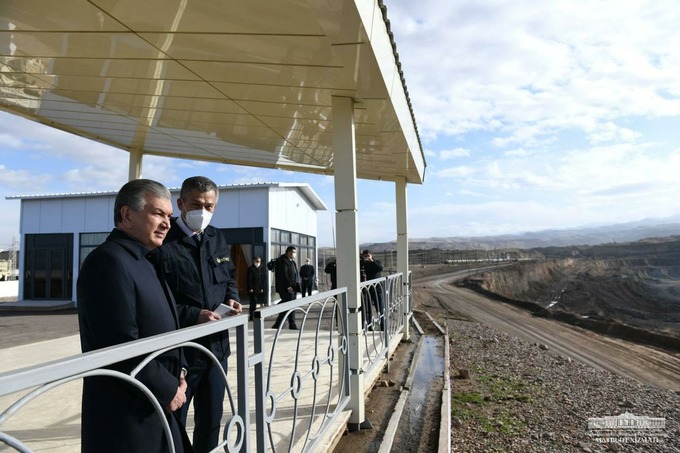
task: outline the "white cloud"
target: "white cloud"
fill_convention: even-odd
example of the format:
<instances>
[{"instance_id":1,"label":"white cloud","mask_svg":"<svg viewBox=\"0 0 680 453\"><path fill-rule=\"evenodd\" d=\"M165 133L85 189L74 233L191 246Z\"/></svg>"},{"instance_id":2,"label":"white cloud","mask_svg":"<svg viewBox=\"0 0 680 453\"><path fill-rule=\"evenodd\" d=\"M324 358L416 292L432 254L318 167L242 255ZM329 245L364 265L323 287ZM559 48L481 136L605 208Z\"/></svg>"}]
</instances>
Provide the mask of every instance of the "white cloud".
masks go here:
<instances>
[{"instance_id":1,"label":"white cloud","mask_svg":"<svg viewBox=\"0 0 680 453\"><path fill-rule=\"evenodd\" d=\"M470 157L470 150L462 148L456 148L451 150L443 150L439 152L439 158L443 160L447 160L456 158L465 157Z\"/></svg>"},{"instance_id":2,"label":"white cloud","mask_svg":"<svg viewBox=\"0 0 680 453\"><path fill-rule=\"evenodd\" d=\"M680 115L680 105L676 98L680 90L677 23L680 23L680 3L647 0L621 3L617 0L594 2L566 0L538 3L528 0L511 2L470 0L452 2L425 0L417 2L388 2L388 11L420 129L427 139L441 135L461 135L471 131L495 131L508 144L542 139L559 131L584 124L612 123L629 116L663 117ZM631 140L627 132L620 138Z\"/></svg>"},{"instance_id":3,"label":"white cloud","mask_svg":"<svg viewBox=\"0 0 680 453\"><path fill-rule=\"evenodd\" d=\"M14 192L15 191L27 193L42 187L53 178L49 175L37 175L25 170L13 170L7 169L5 165L0 165L0 188L6 190Z\"/></svg>"},{"instance_id":4,"label":"white cloud","mask_svg":"<svg viewBox=\"0 0 680 453\"><path fill-rule=\"evenodd\" d=\"M447 168L433 172L433 177L440 178L461 178L468 177L479 172L479 170L471 166L458 166L454 167Z\"/></svg>"}]
</instances>

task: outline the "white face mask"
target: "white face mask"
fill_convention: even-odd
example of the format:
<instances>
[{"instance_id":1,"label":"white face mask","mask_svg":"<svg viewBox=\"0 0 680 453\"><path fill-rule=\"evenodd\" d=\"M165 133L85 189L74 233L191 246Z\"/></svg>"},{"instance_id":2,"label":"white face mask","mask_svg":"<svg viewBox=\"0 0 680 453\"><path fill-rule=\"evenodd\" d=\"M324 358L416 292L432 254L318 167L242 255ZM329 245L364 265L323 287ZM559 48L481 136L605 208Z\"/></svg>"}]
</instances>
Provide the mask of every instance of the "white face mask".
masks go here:
<instances>
[{"instance_id":1,"label":"white face mask","mask_svg":"<svg viewBox=\"0 0 680 453\"><path fill-rule=\"evenodd\" d=\"M204 230L209 224L211 220L213 214L208 211L203 209L186 211L185 222L186 224L191 230L196 232Z\"/></svg>"}]
</instances>

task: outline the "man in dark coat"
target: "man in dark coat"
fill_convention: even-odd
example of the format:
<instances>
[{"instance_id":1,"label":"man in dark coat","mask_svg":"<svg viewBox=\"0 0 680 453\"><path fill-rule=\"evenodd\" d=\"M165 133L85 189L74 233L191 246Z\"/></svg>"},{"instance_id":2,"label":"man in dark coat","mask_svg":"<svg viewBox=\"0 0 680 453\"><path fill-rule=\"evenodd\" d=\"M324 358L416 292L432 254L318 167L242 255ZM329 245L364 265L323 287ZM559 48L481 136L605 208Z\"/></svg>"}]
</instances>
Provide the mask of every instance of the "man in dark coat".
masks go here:
<instances>
[{"instance_id":1,"label":"man in dark coat","mask_svg":"<svg viewBox=\"0 0 680 453\"><path fill-rule=\"evenodd\" d=\"M276 261L275 266L275 288L281 298L281 304L296 299L297 292L299 292L300 286L299 276L295 259L296 249L293 245L286 248L286 253L282 254ZM295 311L292 311L287 318L290 330L298 330L295 320ZM272 327L278 329L286 316L286 311L279 314L275 323Z\"/></svg>"},{"instance_id":2,"label":"man in dark coat","mask_svg":"<svg viewBox=\"0 0 680 453\"><path fill-rule=\"evenodd\" d=\"M362 253L361 260L367 281L380 278L383 270L383 266L380 260L374 259L370 250L364 250ZM384 324L384 307L382 287L381 285L377 285L369 287L369 292L372 305L376 308L380 321L381 329ZM372 312L370 304L368 307L369 320L372 319Z\"/></svg>"},{"instance_id":3,"label":"man in dark coat","mask_svg":"<svg viewBox=\"0 0 680 453\"><path fill-rule=\"evenodd\" d=\"M336 261L331 261L325 266L324 271L325 273L329 274L331 282L331 286L330 289L336 289L337 287L337 265Z\"/></svg>"},{"instance_id":4,"label":"man in dark coat","mask_svg":"<svg viewBox=\"0 0 680 453\"><path fill-rule=\"evenodd\" d=\"M209 224L216 207L219 193L216 184L208 178L197 176L186 179L183 183L177 203L181 215L172 221L172 228L161 249L164 275L176 301L181 328L222 319L216 311L221 304L231 307L230 316L241 312L237 285L232 276L233 266L230 257L230 248L221 232ZM225 387L222 371L226 373L230 349L228 332L224 331L194 341L210 350L220 362L221 368L202 352L194 348L184 349L188 365L187 384L187 403L181 410L181 421L185 424L189 405L193 398L194 410L194 423L193 442L194 450L198 453L208 452L215 448L219 442Z\"/></svg>"},{"instance_id":5,"label":"man in dark coat","mask_svg":"<svg viewBox=\"0 0 680 453\"><path fill-rule=\"evenodd\" d=\"M105 242L89 254L82 265L77 284L78 298L78 315L82 351L87 352L175 330L179 327L172 297L161 280L156 253L170 227L171 204L169 191L161 184L150 180L140 179L129 182L122 187L116 198L114 208L114 229ZM82 403L82 452L91 453L122 452L163 453L170 450L160 418L144 394L121 380L108 377L89 377L84 379ZM158 357L145 366L137 376L138 380L149 388L165 411L165 417L171 429L174 446L177 452L191 452L191 446L175 411L184 404L186 387L181 350L175 349ZM108 367L129 374L143 358L137 357Z\"/></svg>"},{"instance_id":6,"label":"man in dark coat","mask_svg":"<svg viewBox=\"0 0 680 453\"><path fill-rule=\"evenodd\" d=\"M302 297L308 296L312 295L312 291L315 279L315 267L311 264L311 260L307 257L305 264L300 267L299 273L301 281L301 293Z\"/></svg>"},{"instance_id":7,"label":"man in dark coat","mask_svg":"<svg viewBox=\"0 0 680 453\"><path fill-rule=\"evenodd\" d=\"M253 312L257 309L257 305L263 303L264 290L266 285L263 272L261 266L261 259L259 256L254 258L253 263L247 270L247 282L250 301L249 310L249 320L253 320Z\"/></svg>"}]
</instances>

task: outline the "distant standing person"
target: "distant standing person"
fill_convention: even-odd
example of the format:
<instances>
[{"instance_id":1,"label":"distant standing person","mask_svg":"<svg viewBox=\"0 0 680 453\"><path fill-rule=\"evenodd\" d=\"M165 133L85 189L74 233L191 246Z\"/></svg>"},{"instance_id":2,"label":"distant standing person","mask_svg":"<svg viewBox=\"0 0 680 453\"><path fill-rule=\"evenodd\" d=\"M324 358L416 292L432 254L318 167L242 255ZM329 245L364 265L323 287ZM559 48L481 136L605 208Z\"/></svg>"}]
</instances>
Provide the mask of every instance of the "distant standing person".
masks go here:
<instances>
[{"instance_id":1,"label":"distant standing person","mask_svg":"<svg viewBox=\"0 0 680 453\"><path fill-rule=\"evenodd\" d=\"M330 276L331 284L331 288L329 289L336 289L337 287L337 264L335 260L328 262L324 269L324 272Z\"/></svg>"},{"instance_id":2,"label":"distant standing person","mask_svg":"<svg viewBox=\"0 0 680 453\"><path fill-rule=\"evenodd\" d=\"M381 273L383 270L383 266L380 260L374 259L372 254L369 249L362 251L362 260L366 276L366 280L373 280L381 277ZM380 285L370 286L370 296L373 304L381 317L381 326L385 325L382 315L384 315L383 298L382 286Z\"/></svg>"},{"instance_id":3,"label":"distant standing person","mask_svg":"<svg viewBox=\"0 0 680 453\"><path fill-rule=\"evenodd\" d=\"M275 288L281 298L281 304L296 299L296 295L300 288L299 280L299 276L295 259L296 249L293 245L286 248L286 253L282 254L275 262ZM288 322L290 330L298 330L295 320L295 311L291 311L288 317ZM278 329L281 325L286 315L286 312L281 312L278 317L272 328Z\"/></svg>"},{"instance_id":4,"label":"distant standing person","mask_svg":"<svg viewBox=\"0 0 680 453\"><path fill-rule=\"evenodd\" d=\"M255 257L252 264L248 267L247 274L248 291L250 300L249 311L249 320L253 320L253 316L258 304L263 304L264 289L266 285L263 271L261 267L261 257Z\"/></svg>"},{"instance_id":5,"label":"distant standing person","mask_svg":"<svg viewBox=\"0 0 680 453\"><path fill-rule=\"evenodd\" d=\"M301 282L301 296L303 297L312 295L312 292L316 276L315 273L315 267L311 264L311 260L307 257L305 264L301 266L299 271Z\"/></svg>"},{"instance_id":6,"label":"distant standing person","mask_svg":"<svg viewBox=\"0 0 680 453\"><path fill-rule=\"evenodd\" d=\"M232 267L229 245L220 231L209 225L218 203L218 189L213 181L205 177L195 176L187 179L183 182L177 202L181 215L172 221L173 226L162 248L165 277L176 300L180 326L187 327L220 320L221 316L215 312L221 304L232 307L231 316L240 313L241 309L236 281L232 277ZM230 348L228 332L224 331L193 340L211 351L220 363L220 368L201 351L194 348L186 348L186 355L189 371L187 377L187 403L194 401L194 422L193 443L195 451L201 453L213 450L219 442L225 387L222 371L226 372ZM189 403L181 411L182 422L186 422Z\"/></svg>"},{"instance_id":7,"label":"distant standing person","mask_svg":"<svg viewBox=\"0 0 680 453\"><path fill-rule=\"evenodd\" d=\"M169 190L159 183L145 178L128 182L119 190L114 203L114 228L106 240L86 257L81 268L77 284L78 300L78 316L82 351L87 352L179 329L174 301L164 284L157 252L170 228L172 209ZM144 394L124 381L108 377L97 376L84 378L82 402L82 438L81 451L85 453L117 453L121 452L164 453L170 450L161 420ZM191 452L191 445L176 411L186 402L184 374L181 349L174 349L157 357L144 367L137 376L138 380L149 388L165 411L165 416L170 427L176 452ZM137 357L106 367L128 374L139 364L144 357Z\"/></svg>"}]
</instances>

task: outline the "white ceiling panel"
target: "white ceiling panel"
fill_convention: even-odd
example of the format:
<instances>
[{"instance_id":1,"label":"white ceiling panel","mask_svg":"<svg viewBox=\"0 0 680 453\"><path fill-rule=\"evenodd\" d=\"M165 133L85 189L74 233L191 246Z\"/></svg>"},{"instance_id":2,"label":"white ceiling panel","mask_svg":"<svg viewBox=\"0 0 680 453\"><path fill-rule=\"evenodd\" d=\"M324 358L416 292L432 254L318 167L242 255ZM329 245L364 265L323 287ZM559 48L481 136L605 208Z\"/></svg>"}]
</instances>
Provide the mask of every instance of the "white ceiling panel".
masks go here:
<instances>
[{"instance_id":1,"label":"white ceiling panel","mask_svg":"<svg viewBox=\"0 0 680 453\"><path fill-rule=\"evenodd\" d=\"M125 150L140 149L142 153L241 165L261 166L327 174L334 174L332 96L352 97L355 101L357 172L361 178L391 180L404 176L409 183L423 183L425 163L408 96L380 2L345 0L322 2L315 0L218 1L158 0L3 0L0 4L0 108Z\"/></svg>"}]
</instances>

